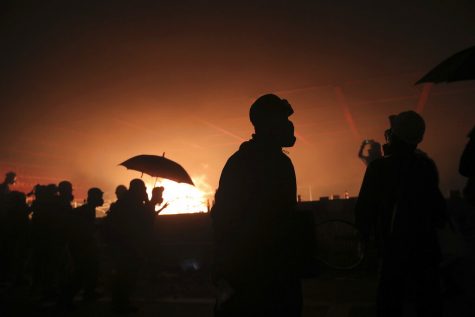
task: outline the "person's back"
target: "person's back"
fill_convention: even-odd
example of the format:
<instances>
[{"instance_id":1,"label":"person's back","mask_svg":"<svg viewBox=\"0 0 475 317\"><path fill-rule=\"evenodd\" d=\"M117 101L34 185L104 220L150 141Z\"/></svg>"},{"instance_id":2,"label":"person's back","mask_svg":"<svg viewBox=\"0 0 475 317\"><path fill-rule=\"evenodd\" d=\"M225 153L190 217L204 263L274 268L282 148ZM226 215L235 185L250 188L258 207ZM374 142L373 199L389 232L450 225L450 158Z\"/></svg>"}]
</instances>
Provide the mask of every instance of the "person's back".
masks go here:
<instances>
[{"instance_id":1,"label":"person's back","mask_svg":"<svg viewBox=\"0 0 475 317\"><path fill-rule=\"evenodd\" d=\"M26 196L24 193L16 191L11 191L6 196L6 211L4 232L5 236L4 245L6 253L4 255L7 257L1 260L1 261L8 266L8 273L15 274L10 277L14 277L16 281L22 280L23 269L27 254L26 251L29 234L29 208L26 202Z\"/></svg>"},{"instance_id":2,"label":"person's back","mask_svg":"<svg viewBox=\"0 0 475 317\"><path fill-rule=\"evenodd\" d=\"M1 242L3 232L5 227L5 220L7 209L6 211L7 205L7 201L9 194L11 191L10 186L16 183L16 174L13 172L9 172L7 173L6 173L4 182L0 184L0 240Z\"/></svg>"},{"instance_id":3,"label":"person's back","mask_svg":"<svg viewBox=\"0 0 475 317\"><path fill-rule=\"evenodd\" d=\"M29 208L26 202L26 196L23 192L13 191L8 194L7 200L6 211L6 222L7 228L12 234L19 235L23 234L26 231L29 224Z\"/></svg>"},{"instance_id":4,"label":"person's back","mask_svg":"<svg viewBox=\"0 0 475 317\"><path fill-rule=\"evenodd\" d=\"M282 227L288 223L289 213L295 208L296 202L295 174L291 161L282 151L270 148L256 140L252 140L242 144L239 150L228 161L222 173L219 189L216 194L216 202L212 212L215 225L217 248L216 260L221 262L221 270L229 271L223 274L238 274L231 279L243 282L247 279L252 280L256 278L275 277L275 273L282 274L279 270L279 266L286 264L286 259L278 258L283 255L281 249L285 247L286 240L285 231Z\"/></svg>"},{"instance_id":5,"label":"person's back","mask_svg":"<svg viewBox=\"0 0 475 317\"><path fill-rule=\"evenodd\" d=\"M96 208L103 205L103 192L98 188L90 188L88 192L87 200L85 204L76 208L70 212L68 231L68 244L69 250L73 264L72 271L68 276L61 295L59 303L66 308L71 308L74 296L82 289L84 289L84 294L83 298L87 300L94 300L97 296L95 289L97 284L98 270L98 257L97 242L95 236L95 230Z\"/></svg>"},{"instance_id":6,"label":"person's back","mask_svg":"<svg viewBox=\"0 0 475 317\"><path fill-rule=\"evenodd\" d=\"M444 226L447 221L445 201L439 189L437 170L433 161L421 151L416 149L423 137L425 129L424 120L416 112L409 111L390 117L392 127L387 130L388 142L385 146L385 157L371 163L367 168L356 206L355 215L358 226L367 240L373 228L380 248L381 264L380 282L378 292L378 317L401 316L403 304L409 290L415 294L415 308L419 316L441 316L438 266L441 260L440 249L436 229Z\"/></svg>"},{"instance_id":7,"label":"person's back","mask_svg":"<svg viewBox=\"0 0 475 317\"><path fill-rule=\"evenodd\" d=\"M96 206L87 203L72 210L70 220L74 228L75 233L85 239L92 238L95 232L96 207Z\"/></svg>"},{"instance_id":8,"label":"person's back","mask_svg":"<svg viewBox=\"0 0 475 317\"><path fill-rule=\"evenodd\" d=\"M437 261L440 256L436 232L436 228L442 226L446 220L445 211L445 201L438 187L438 179L437 170L433 161L427 155L413 153L405 155L393 155L376 161L368 167L371 173L379 175L378 185L374 190L375 196L379 198L380 213L376 215L380 237L386 253L390 253L396 257L409 259L413 264L417 260L423 261L422 256L431 257L431 261Z\"/></svg>"},{"instance_id":9,"label":"person's back","mask_svg":"<svg viewBox=\"0 0 475 317\"><path fill-rule=\"evenodd\" d=\"M138 308L130 304L130 295L138 278L138 274L141 264L146 256L148 239L152 233L154 211L155 205L148 198L145 183L140 179L133 179L130 183L128 191L123 195L111 209L107 216L111 235L112 254L116 271L112 283L112 302L114 310L121 313L128 313L136 311Z\"/></svg>"}]
</instances>

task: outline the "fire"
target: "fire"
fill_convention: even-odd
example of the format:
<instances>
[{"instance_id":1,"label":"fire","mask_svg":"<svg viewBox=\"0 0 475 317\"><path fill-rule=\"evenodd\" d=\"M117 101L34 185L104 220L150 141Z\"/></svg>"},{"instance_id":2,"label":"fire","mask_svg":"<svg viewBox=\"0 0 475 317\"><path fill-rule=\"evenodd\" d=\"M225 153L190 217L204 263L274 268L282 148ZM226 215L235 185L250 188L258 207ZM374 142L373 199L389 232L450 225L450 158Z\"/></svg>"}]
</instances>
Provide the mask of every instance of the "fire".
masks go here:
<instances>
[{"instance_id":1,"label":"fire","mask_svg":"<svg viewBox=\"0 0 475 317\"><path fill-rule=\"evenodd\" d=\"M164 210L160 212L160 215L193 213L208 212L209 200L213 193L210 185L205 182L205 176L192 179L196 186L183 183L179 183L165 179L159 180L156 182L149 182L146 184L147 188L147 192L150 198L153 187L163 186L165 188L163 194L163 201L162 205L156 207L157 210L161 208L166 202L168 205Z\"/></svg>"}]
</instances>

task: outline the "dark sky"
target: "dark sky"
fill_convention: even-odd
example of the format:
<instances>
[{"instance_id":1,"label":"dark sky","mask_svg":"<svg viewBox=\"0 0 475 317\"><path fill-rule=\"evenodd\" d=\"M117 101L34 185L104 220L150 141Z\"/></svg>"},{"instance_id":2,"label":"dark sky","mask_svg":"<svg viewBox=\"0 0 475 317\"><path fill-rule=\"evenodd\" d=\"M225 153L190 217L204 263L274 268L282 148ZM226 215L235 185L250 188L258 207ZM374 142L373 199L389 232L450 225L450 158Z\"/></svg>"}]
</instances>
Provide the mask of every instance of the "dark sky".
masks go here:
<instances>
[{"instance_id":1,"label":"dark sky","mask_svg":"<svg viewBox=\"0 0 475 317\"><path fill-rule=\"evenodd\" d=\"M92 186L100 186L110 194L118 183L125 183L137 174L127 172L116 164L135 154L162 154L181 163L193 177L215 188L225 161L253 131L247 117L249 105L262 93L275 92L291 101L295 111L293 118L300 139L294 148L288 150L297 170L299 191L305 199L349 191L353 196L357 194L365 167L355 156L362 138L372 138L382 141L388 115L409 109L416 109L423 86L414 86L414 82L443 59L460 50L475 44L475 6L472 1L335 1L45 1L30 4L20 1L1 2L0 96L2 133L0 139L0 172L16 169L22 186L68 179L76 185L79 193ZM457 162L475 117L475 82L433 85L423 112L427 122L427 138L421 145L436 161L439 167L443 190L462 187L463 179L457 175ZM346 114L350 113L355 126L350 126Z\"/></svg>"}]
</instances>

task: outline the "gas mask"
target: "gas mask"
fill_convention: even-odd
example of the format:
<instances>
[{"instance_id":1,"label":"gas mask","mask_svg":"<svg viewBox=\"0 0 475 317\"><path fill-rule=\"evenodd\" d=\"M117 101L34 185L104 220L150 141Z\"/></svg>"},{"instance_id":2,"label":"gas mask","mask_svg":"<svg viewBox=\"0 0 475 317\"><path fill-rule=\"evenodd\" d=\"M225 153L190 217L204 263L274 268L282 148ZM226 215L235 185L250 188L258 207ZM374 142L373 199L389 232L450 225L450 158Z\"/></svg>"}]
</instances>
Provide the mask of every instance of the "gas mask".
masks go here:
<instances>
[{"instance_id":1,"label":"gas mask","mask_svg":"<svg viewBox=\"0 0 475 317\"><path fill-rule=\"evenodd\" d=\"M296 138L294 134L294 127L293 123L289 120L288 121L285 126L286 127L279 130L278 139L279 143L281 147L293 147L296 141Z\"/></svg>"},{"instance_id":2,"label":"gas mask","mask_svg":"<svg viewBox=\"0 0 475 317\"><path fill-rule=\"evenodd\" d=\"M384 134L386 142L382 147L383 149L383 155L386 156L393 154L392 137L392 133L391 129L387 129Z\"/></svg>"}]
</instances>

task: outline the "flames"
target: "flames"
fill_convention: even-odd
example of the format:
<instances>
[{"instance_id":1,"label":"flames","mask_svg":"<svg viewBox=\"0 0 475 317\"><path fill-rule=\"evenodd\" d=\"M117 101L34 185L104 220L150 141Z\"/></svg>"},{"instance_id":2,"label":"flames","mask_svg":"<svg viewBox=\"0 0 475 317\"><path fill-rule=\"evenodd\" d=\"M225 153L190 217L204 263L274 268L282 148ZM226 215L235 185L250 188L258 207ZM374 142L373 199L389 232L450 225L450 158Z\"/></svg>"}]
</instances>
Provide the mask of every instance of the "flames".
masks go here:
<instances>
[{"instance_id":1,"label":"flames","mask_svg":"<svg viewBox=\"0 0 475 317\"><path fill-rule=\"evenodd\" d=\"M168 205L164 210L160 212L160 215L175 214L181 214L207 212L209 207L209 201L212 199L213 191L210 185L205 180L205 176L194 178L193 179L195 186L183 183L179 183L165 179L159 180L155 183L154 181L146 182L147 192L150 198L153 187L162 186L164 187L163 197L164 201L162 205L156 207L157 210L161 208L166 202Z\"/></svg>"}]
</instances>

